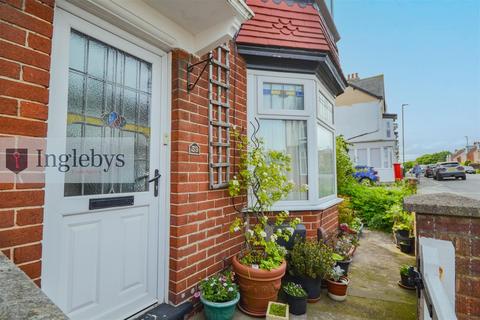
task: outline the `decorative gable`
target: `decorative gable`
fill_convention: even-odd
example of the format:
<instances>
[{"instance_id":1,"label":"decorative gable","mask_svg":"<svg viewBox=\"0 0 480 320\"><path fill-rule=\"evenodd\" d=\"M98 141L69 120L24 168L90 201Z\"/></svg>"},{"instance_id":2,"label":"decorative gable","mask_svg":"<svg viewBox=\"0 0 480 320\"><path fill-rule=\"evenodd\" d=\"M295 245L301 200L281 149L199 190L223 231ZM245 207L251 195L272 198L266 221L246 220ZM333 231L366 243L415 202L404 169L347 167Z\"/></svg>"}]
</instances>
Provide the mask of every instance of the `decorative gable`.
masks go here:
<instances>
[{"instance_id":1,"label":"decorative gable","mask_svg":"<svg viewBox=\"0 0 480 320\"><path fill-rule=\"evenodd\" d=\"M247 4L253 11L255 15L251 20L244 22L237 38L237 43L241 44L279 47L315 51L328 53L336 64L339 65L338 49L335 43L335 39L321 15L315 1L309 0L246 0Z\"/></svg>"}]
</instances>

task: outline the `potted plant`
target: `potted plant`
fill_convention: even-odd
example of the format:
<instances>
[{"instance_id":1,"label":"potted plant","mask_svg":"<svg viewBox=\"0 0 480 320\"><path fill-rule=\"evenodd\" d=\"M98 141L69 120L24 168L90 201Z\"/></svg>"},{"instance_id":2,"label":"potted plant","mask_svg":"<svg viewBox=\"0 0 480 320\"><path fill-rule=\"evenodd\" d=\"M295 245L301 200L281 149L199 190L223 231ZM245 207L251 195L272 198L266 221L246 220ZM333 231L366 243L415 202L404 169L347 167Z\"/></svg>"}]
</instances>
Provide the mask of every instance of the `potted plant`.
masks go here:
<instances>
[{"instance_id":1,"label":"potted plant","mask_svg":"<svg viewBox=\"0 0 480 320\"><path fill-rule=\"evenodd\" d=\"M336 265L340 267L343 271L346 276L348 273L349 267L352 261L352 257L356 248L355 244L357 243L356 238L343 234L337 238L335 245L335 253L338 255L334 257L341 257L341 259L336 258Z\"/></svg>"},{"instance_id":2,"label":"potted plant","mask_svg":"<svg viewBox=\"0 0 480 320\"><path fill-rule=\"evenodd\" d=\"M289 318L289 306L285 304L271 301L268 304L268 306L266 314L266 319L269 320L288 320Z\"/></svg>"},{"instance_id":3,"label":"potted plant","mask_svg":"<svg viewBox=\"0 0 480 320\"><path fill-rule=\"evenodd\" d=\"M200 299L203 304L205 317L208 320L228 320L232 319L235 312L236 305L240 299L240 296L237 285L233 282L234 277L232 272L226 272L224 273L215 275L201 282L199 286L200 288Z\"/></svg>"},{"instance_id":4,"label":"potted plant","mask_svg":"<svg viewBox=\"0 0 480 320\"><path fill-rule=\"evenodd\" d=\"M287 302L289 306L290 313L297 315L302 315L306 313L307 305L307 292L303 289L301 285L292 282L288 282L283 286L283 290L285 293L287 298Z\"/></svg>"},{"instance_id":5,"label":"potted plant","mask_svg":"<svg viewBox=\"0 0 480 320\"><path fill-rule=\"evenodd\" d=\"M290 169L290 157L285 153L266 149L262 140L256 138L254 133L249 142L245 136L241 137L235 131L234 136L240 139L239 146L241 152L238 175L229 181L229 192L232 197L243 195L249 195L247 207L240 211L241 216L237 217L229 228L232 233L243 232L245 236L245 244L240 254L232 259L232 265L237 277L241 296L239 307L242 311L250 315L260 317L266 314L269 301L276 301L281 285L281 280L286 271L286 249L276 241L281 238L288 242L300 220L299 218L290 218L287 211L276 213L271 212L272 205L277 201L286 197L295 187L294 183L289 180L287 174ZM277 226L284 226L287 222L290 226L286 228L273 228Z\"/></svg>"},{"instance_id":6,"label":"potted plant","mask_svg":"<svg viewBox=\"0 0 480 320\"><path fill-rule=\"evenodd\" d=\"M393 226L393 230L395 235L395 239L398 246L403 241L411 241L410 238L413 228L414 217L413 214L403 210L400 205L393 205L389 211L389 215L393 216L394 225Z\"/></svg>"},{"instance_id":7,"label":"potted plant","mask_svg":"<svg viewBox=\"0 0 480 320\"><path fill-rule=\"evenodd\" d=\"M409 271L411 267L412 266L408 265L405 264L400 267L400 275L401 279L399 285L404 288L409 289L415 289L415 285Z\"/></svg>"},{"instance_id":8,"label":"potted plant","mask_svg":"<svg viewBox=\"0 0 480 320\"><path fill-rule=\"evenodd\" d=\"M335 266L330 273L330 279L327 280L328 296L332 299L336 301L343 301L347 298L347 293L348 285L350 281L348 277L344 276L344 272L339 266Z\"/></svg>"},{"instance_id":9,"label":"potted plant","mask_svg":"<svg viewBox=\"0 0 480 320\"><path fill-rule=\"evenodd\" d=\"M400 241L399 245L400 247L401 252L408 254L410 254L412 252L413 246L413 241L409 240L404 240Z\"/></svg>"},{"instance_id":10,"label":"potted plant","mask_svg":"<svg viewBox=\"0 0 480 320\"><path fill-rule=\"evenodd\" d=\"M309 302L314 302L320 299L322 281L329 272L335 263L333 256L333 249L323 243L312 240L308 240L304 241L297 241L290 253L288 261L289 271L293 281L301 285L307 293Z\"/></svg>"},{"instance_id":11,"label":"potted plant","mask_svg":"<svg viewBox=\"0 0 480 320\"><path fill-rule=\"evenodd\" d=\"M364 227L363 223L361 219L357 217L355 217L350 224L350 228L351 228L357 232L359 238L362 234L363 232L363 227Z\"/></svg>"}]
</instances>

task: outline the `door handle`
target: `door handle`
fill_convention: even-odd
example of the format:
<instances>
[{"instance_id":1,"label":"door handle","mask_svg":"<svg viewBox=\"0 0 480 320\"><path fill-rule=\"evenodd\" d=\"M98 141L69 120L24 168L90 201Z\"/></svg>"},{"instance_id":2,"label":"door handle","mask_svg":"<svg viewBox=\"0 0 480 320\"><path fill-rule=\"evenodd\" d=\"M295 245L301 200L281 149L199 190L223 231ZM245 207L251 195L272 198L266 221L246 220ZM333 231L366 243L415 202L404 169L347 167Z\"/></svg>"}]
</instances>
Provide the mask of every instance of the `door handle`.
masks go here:
<instances>
[{"instance_id":1,"label":"door handle","mask_svg":"<svg viewBox=\"0 0 480 320\"><path fill-rule=\"evenodd\" d=\"M158 169L155 169L154 173L154 177L147 181L150 182L148 183L154 182L154 196L157 197L158 195L158 188L159 180L161 176Z\"/></svg>"}]
</instances>

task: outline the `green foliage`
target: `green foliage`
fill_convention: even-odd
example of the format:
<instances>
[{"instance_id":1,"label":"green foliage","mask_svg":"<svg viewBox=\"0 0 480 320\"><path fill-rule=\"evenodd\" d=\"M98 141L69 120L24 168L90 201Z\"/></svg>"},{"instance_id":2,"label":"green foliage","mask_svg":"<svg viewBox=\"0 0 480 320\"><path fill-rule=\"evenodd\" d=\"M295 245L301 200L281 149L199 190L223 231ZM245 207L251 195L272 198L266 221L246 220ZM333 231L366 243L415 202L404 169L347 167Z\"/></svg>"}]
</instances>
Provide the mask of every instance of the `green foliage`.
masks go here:
<instances>
[{"instance_id":1,"label":"green foliage","mask_svg":"<svg viewBox=\"0 0 480 320\"><path fill-rule=\"evenodd\" d=\"M350 159L348 152L348 144L345 140L343 136L336 136L336 154L337 184L338 194L346 194L345 189L351 184L356 182L353 176L354 170L353 165Z\"/></svg>"},{"instance_id":2,"label":"green foliage","mask_svg":"<svg viewBox=\"0 0 480 320\"><path fill-rule=\"evenodd\" d=\"M407 231L412 232L413 228L414 218L413 213L408 212L403 210L400 204L394 204L390 209L387 214L393 217L394 225L393 224L393 229L394 231L403 230Z\"/></svg>"},{"instance_id":3,"label":"green foliage","mask_svg":"<svg viewBox=\"0 0 480 320\"><path fill-rule=\"evenodd\" d=\"M406 264L402 264L404 265L401 265L400 270L400 274L404 276L409 276L409 269L411 266Z\"/></svg>"},{"instance_id":4,"label":"green foliage","mask_svg":"<svg viewBox=\"0 0 480 320\"><path fill-rule=\"evenodd\" d=\"M451 154L451 152L447 151L442 151L437 153L427 154L423 155L417 158L416 161L419 164L425 164L423 165L429 164L433 164L438 162L442 162L446 161L447 156Z\"/></svg>"},{"instance_id":5,"label":"green foliage","mask_svg":"<svg viewBox=\"0 0 480 320\"><path fill-rule=\"evenodd\" d=\"M227 302L232 300L236 298L238 293L238 287L234 282L234 278L233 273L229 272L219 274L215 275L207 279L202 281L199 286L203 298L209 301L214 302Z\"/></svg>"},{"instance_id":6,"label":"green foliage","mask_svg":"<svg viewBox=\"0 0 480 320\"><path fill-rule=\"evenodd\" d=\"M415 166L416 162L417 161L406 161L403 165L405 170L409 170L413 168Z\"/></svg>"},{"instance_id":7,"label":"green foliage","mask_svg":"<svg viewBox=\"0 0 480 320\"><path fill-rule=\"evenodd\" d=\"M333 256L334 252L332 248L323 243L312 240L307 240L305 241L297 241L294 246L290 254L289 263L289 271L292 275L304 277L309 277L315 279L319 277L322 278L329 272L335 263Z\"/></svg>"},{"instance_id":8,"label":"green foliage","mask_svg":"<svg viewBox=\"0 0 480 320\"><path fill-rule=\"evenodd\" d=\"M270 210L273 204L278 201L285 198L295 187L294 183L289 180L286 173L291 171L291 160L289 155L283 152L266 149L263 140L256 140L255 143L250 143L247 137L234 132L234 137L240 140L238 145L239 149L243 151L240 158L239 171L238 175L231 179L229 185L229 191L231 196L235 196L249 192L253 193L253 197L249 211L262 213Z\"/></svg>"},{"instance_id":9,"label":"green foliage","mask_svg":"<svg viewBox=\"0 0 480 320\"><path fill-rule=\"evenodd\" d=\"M353 222L355 218L355 213L352 207L351 200L350 202L350 197L342 195L340 196L343 200L338 206L338 211L339 215L338 217L340 225L342 223L347 223L350 227Z\"/></svg>"},{"instance_id":10,"label":"green foliage","mask_svg":"<svg viewBox=\"0 0 480 320\"><path fill-rule=\"evenodd\" d=\"M245 235L246 249L239 261L243 264L262 269L270 270L281 265L286 255L286 249L277 244L278 237L288 241L300 219L298 218L293 219L289 217L289 211L284 211L276 214L273 219L275 226L289 224L289 228L280 228L274 233L268 218L272 205L277 201L286 197L295 187L294 183L288 180L286 173L291 170L290 163L290 157L285 153L266 149L262 140L255 139L251 144L246 137L234 132L234 137L240 140L239 147L242 151L239 167L239 174L229 181L229 192L231 196L237 196L243 194L251 194L250 206L245 210L248 214L236 218L229 228L231 233L243 231ZM253 227L251 223L251 215L255 217Z\"/></svg>"},{"instance_id":11,"label":"green foliage","mask_svg":"<svg viewBox=\"0 0 480 320\"><path fill-rule=\"evenodd\" d=\"M381 185L377 186L362 185L353 178L353 166L348 154L348 144L341 135L336 140L337 177L338 193L344 200L339 206L339 222L348 224L350 228L360 227L362 221L367 224L370 228L387 231L391 231L394 221L393 214L389 212L390 208L394 205L401 205L404 197L416 193L415 186L410 185L404 181L398 182L390 186ZM422 156L421 160L426 162L425 164L444 161L448 152L441 152L435 154ZM404 164L407 169L411 168L416 163L412 161Z\"/></svg>"},{"instance_id":12,"label":"green foliage","mask_svg":"<svg viewBox=\"0 0 480 320\"><path fill-rule=\"evenodd\" d=\"M284 292L291 296L300 298L307 297L307 293L306 292L302 287L301 285L293 283L294 282L289 282L283 286L283 288Z\"/></svg>"},{"instance_id":13,"label":"green foliage","mask_svg":"<svg viewBox=\"0 0 480 320\"><path fill-rule=\"evenodd\" d=\"M411 195L415 192L412 188L405 184L401 184L390 186L367 186L355 183L345 189L351 200L351 205L357 216L371 228L380 230L389 231L392 229L394 221L393 216L389 211L393 205L401 205L405 196Z\"/></svg>"},{"instance_id":14,"label":"green foliage","mask_svg":"<svg viewBox=\"0 0 480 320\"><path fill-rule=\"evenodd\" d=\"M277 303L272 303L269 309L269 315L277 316L281 317L285 317L286 315L286 306L285 304Z\"/></svg>"}]
</instances>

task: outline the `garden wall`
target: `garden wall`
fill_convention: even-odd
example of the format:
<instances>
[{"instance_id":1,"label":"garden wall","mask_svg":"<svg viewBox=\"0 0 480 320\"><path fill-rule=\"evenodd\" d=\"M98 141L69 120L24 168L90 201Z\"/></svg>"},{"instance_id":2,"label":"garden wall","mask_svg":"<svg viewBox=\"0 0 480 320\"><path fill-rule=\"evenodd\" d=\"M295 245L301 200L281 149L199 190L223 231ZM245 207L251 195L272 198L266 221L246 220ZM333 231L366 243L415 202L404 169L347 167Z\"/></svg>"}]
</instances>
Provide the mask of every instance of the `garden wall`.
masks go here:
<instances>
[{"instance_id":1,"label":"garden wall","mask_svg":"<svg viewBox=\"0 0 480 320\"><path fill-rule=\"evenodd\" d=\"M48 0L38 1L34 0L5 0L0 3L0 136L17 136L46 137L47 127L50 59L54 0ZM44 183L17 183L0 183L0 250L24 271L36 284L40 286L44 195Z\"/></svg>"},{"instance_id":2,"label":"garden wall","mask_svg":"<svg viewBox=\"0 0 480 320\"><path fill-rule=\"evenodd\" d=\"M417 247L418 249L418 238L423 237L451 241L455 249L455 286L456 312L458 320L475 319L480 319L480 201L447 193L414 196L405 200L405 209L416 213L416 225Z\"/></svg>"}]
</instances>

